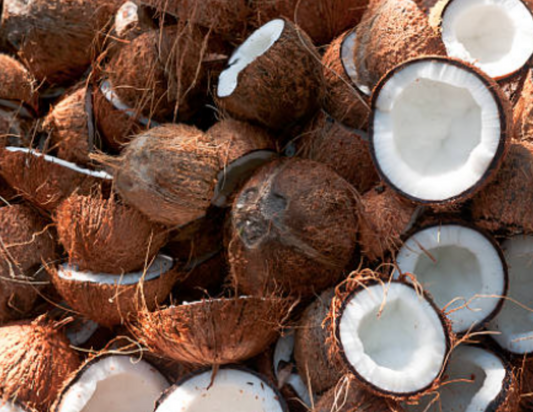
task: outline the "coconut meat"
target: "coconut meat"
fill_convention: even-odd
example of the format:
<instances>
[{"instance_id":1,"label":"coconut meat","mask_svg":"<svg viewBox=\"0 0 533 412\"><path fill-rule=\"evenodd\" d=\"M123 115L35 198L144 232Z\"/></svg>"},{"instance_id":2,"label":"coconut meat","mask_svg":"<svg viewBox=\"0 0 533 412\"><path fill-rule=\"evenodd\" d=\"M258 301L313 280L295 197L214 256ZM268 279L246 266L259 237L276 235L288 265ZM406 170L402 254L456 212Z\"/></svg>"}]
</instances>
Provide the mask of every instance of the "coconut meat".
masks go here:
<instances>
[{"instance_id":1,"label":"coconut meat","mask_svg":"<svg viewBox=\"0 0 533 412\"><path fill-rule=\"evenodd\" d=\"M517 354L527 354L533 352L533 236L517 236L506 241L503 245L504 251L509 267L509 283L508 298L504 301L501 311L489 324L488 330L498 333L492 336L501 347L510 352Z\"/></svg>"},{"instance_id":2,"label":"coconut meat","mask_svg":"<svg viewBox=\"0 0 533 412\"><path fill-rule=\"evenodd\" d=\"M533 54L533 44L530 40L533 36L533 15L521 0L453 0L448 5L444 12L442 19L442 38L449 56L458 58L476 65L492 77L497 78L508 76L521 69Z\"/></svg>"},{"instance_id":3,"label":"coconut meat","mask_svg":"<svg viewBox=\"0 0 533 412\"><path fill-rule=\"evenodd\" d=\"M217 94L219 98L229 97L237 87L239 74L258 58L267 52L276 42L280 37L285 27L285 22L281 19L276 19L269 22L258 29L240 46L237 48L230 58L228 63L228 67L220 74L218 83Z\"/></svg>"},{"instance_id":4,"label":"coconut meat","mask_svg":"<svg viewBox=\"0 0 533 412\"><path fill-rule=\"evenodd\" d=\"M1 401L0 406L0 412L27 412L27 410L18 405L17 404L6 401Z\"/></svg>"},{"instance_id":5,"label":"coconut meat","mask_svg":"<svg viewBox=\"0 0 533 412\"><path fill-rule=\"evenodd\" d=\"M356 375L380 391L401 396L416 393L432 384L443 368L447 351L448 342L444 324L438 313L425 297L418 295L414 288L400 282L392 282L388 284L377 284L361 289L349 298L339 320L338 334L344 355Z\"/></svg>"},{"instance_id":6,"label":"coconut meat","mask_svg":"<svg viewBox=\"0 0 533 412\"><path fill-rule=\"evenodd\" d=\"M342 43L341 48L341 58L343 65L345 71L347 75L360 91L367 96L371 96L371 91L369 87L361 83L359 79L357 68L354 59L354 52L356 40L356 30L352 30L345 38Z\"/></svg>"},{"instance_id":7,"label":"coconut meat","mask_svg":"<svg viewBox=\"0 0 533 412\"><path fill-rule=\"evenodd\" d=\"M495 98L487 86L477 74L459 65L429 58L413 62L400 68L383 84L375 103L372 140L375 157L381 171L396 188L411 197L424 201L444 201L466 192L481 180L489 168L499 149L502 128L499 108Z\"/></svg>"},{"instance_id":8,"label":"coconut meat","mask_svg":"<svg viewBox=\"0 0 533 412\"><path fill-rule=\"evenodd\" d=\"M491 241L479 231L460 225L451 224L429 227L417 232L406 241L397 256L397 266L400 272L412 274L416 277L416 281L432 296L436 304L447 313L455 333L465 332L484 321L498 306L506 292L506 269L499 252ZM399 277L399 272L395 272L395 277Z\"/></svg>"},{"instance_id":9,"label":"coconut meat","mask_svg":"<svg viewBox=\"0 0 533 412\"><path fill-rule=\"evenodd\" d=\"M214 412L225 412L230 410L234 412L283 412L285 409L280 396L268 383L257 375L244 370L225 368L219 370L211 383L213 370L205 371L190 377L169 391L165 397L161 400L155 412L203 412L207 411Z\"/></svg>"},{"instance_id":10,"label":"coconut meat","mask_svg":"<svg viewBox=\"0 0 533 412\"><path fill-rule=\"evenodd\" d=\"M146 362L126 356L109 356L96 361L80 371L78 376L71 383L63 393L57 412L100 412L104 411L123 412L145 412L153 410L156 401L164 390L169 386L168 381L152 366Z\"/></svg>"}]
</instances>

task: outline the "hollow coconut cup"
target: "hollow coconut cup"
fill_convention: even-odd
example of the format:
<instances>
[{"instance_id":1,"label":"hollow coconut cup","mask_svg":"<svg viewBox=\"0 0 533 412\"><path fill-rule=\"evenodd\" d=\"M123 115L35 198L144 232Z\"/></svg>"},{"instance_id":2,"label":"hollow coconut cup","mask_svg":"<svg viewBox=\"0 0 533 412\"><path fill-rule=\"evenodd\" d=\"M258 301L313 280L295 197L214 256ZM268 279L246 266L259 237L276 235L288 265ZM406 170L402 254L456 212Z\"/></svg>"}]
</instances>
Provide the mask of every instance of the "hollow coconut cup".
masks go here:
<instances>
[{"instance_id":1,"label":"hollow coconut cup","mask_svg":"<svg viewBox=\"0 0 533 412\"><path fill-rule=\"evenodd\" d=\"M69 375L79 367L79 360L77 354L70 348L68 340L60 330L61 324L51 322L43 315L31 321L23 321L10 324L0 328L0 389L3 399L7 401L13 399L24 402L27 406L43 412L47 412ZM21 384L21 382L31 382L31 385Z\"/></svg>"},{"instance_id":2,"label":"hollow coconut cup","mask_svg":"<svg viewBox=\"0 0 533 412\"><path fill-rule=\"evenodd\" d=\"M337 281L350 262L355 246L358 220L355 212L356 194L347 182L326 166L312 161L293 158L275 161L259 169L247 182L236 197L230 214L226 240L228 257L233 285L238 292L260 296L275 291L281 291L295 296L308 297L325 289Z\"/></svg>"},{"instance_id":3,"label":"hollow coconut cup","mask_svg":"<svg viewBox=\"0 0 533 412\"><path fill-rule=\"evenodd\" d=\"M294 24L284 19L275 19L258 29L235 50L229 60L228 65L219 77L214 100L220 109L235 118L251 122L273 130L287 129L292 125L313 115L319 108L325 93L320 57L308 36Z\"/></svg>"},{"instance_id":4,"label":"hollow coconut cup","mask_svg":"<svg viewBox=\"0 0 533 412\"><path fill-rule=\"evenodd\" d=\"M153 310L167 298L174 284L179 278L179 274L175 267L172 259L163 255L157 255L152 262L148 262L146 269L121 275L81 271L75 265L63 264L56 268L49 269L52 282L57 291L71 308L101 325L109 327L122 324L134 320L138 312L146 309Z\"/></svg>"}]
</instances>

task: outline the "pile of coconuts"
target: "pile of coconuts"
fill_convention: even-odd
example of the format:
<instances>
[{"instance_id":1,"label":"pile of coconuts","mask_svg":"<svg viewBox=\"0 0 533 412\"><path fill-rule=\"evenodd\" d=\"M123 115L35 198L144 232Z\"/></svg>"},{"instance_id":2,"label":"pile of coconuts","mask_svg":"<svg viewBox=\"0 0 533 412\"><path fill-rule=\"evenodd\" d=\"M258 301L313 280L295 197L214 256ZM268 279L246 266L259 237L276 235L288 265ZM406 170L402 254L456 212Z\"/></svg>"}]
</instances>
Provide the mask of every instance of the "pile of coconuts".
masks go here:
<instances>
[{"instance_id":1,"label":"pile of coconuts","mask_svg":"<svg viewBox=\"0 0 533 412\"><path fill-rule=\"evenodd\" d=\"M533 0L2 0L0 20L0 412L533 412Z\"/></svg>"}]
</instances>

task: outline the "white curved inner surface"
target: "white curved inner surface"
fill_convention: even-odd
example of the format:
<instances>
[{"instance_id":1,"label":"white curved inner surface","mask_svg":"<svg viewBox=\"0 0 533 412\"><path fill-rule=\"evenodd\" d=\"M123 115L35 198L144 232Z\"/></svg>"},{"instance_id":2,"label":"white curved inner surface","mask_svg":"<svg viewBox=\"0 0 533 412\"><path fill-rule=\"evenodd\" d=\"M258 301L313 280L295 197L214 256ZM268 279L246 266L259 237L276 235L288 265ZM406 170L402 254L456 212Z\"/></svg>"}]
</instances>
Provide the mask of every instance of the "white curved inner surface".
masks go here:
<instances>
[{"instance_id":1,"label":"white curved inner surface","mask_svg":"<svg viewBox=\"0 0 533 412\"><path fill-rule=\"evenodd\" d=\"M239 73L249 65L269 50L280 37L285 27L285 22L281 19L275 19L265 24L250 35L242 45L237 48L230 58L228 63L229 67L224 70L220 75L217 90L218 97L222 98L230 96L235 90L237 86Z\"/></svg>"},{"instance_id":2,"label":"white curved inner surface","mask_svg":"<svg viewBox=\"0 0 533 412\"><path fill-rule=\"evenodd\" d=\"M0 412L27 412L26 410L13 403L6 401L0 401Z\"/></svg>"},{"instance_id":3,"label":"white curved inner surface","mask_svg":"<svg viewBox=\"0 0 533 412\"><path fill-rule=\"evenodd\" d=\"M341 50L341 57L344 68L347 75L360 91L369 96L371 95L371 91L369 87L359 82L359 78L356 65L354 59L354 51L356 39L356 30L352 30L352 32L348 34L342 43Z\"/></svg>"},{"instance_id":4,"label":"white curved inner surface","mask_svg":"<svg viewBox=\"0 0 533 412\"><path fill-rule=\"evenodd\" d=\"M61 278L72 281L87 282L114 285L132 285L137 283L142 279L148 281L156 278L170 271L174 264L172 257L159 254L154 260L150 267L145 271L132 272L124 275L97 273L86 271L79 271L76 266L65 263L58 267L58 274Z\"/></svg>"},{"instance_id":5,"label":"white curved inner surface","mask_svg":"<svg viewBox=\"0 0 533 412\"><path fill-rule=\"evenodd\" d=\"M154 410L155 403L161 394L169 385L166 379L156 369L146 362L126 356L110 356L96 362L83 372L80 378L65 393L58 409L59 412L145 412Z\"/></svg>"},{"instance_id":6,"label":"white curved inner surface","mask_svg":"<svg viewBox=\"0 0 533 412\"><path fill-rule=\"evenodd\" d=\"M442 225L424 229L416 233L406 241L397 256L397 266L401 272L413 274L424 289L429 292L438 306L446 312L455 333L465 332L482 321L493 312L501 300L505 290L505 276L504 265L497 251L489 240L478 231L459 225ZM397 271L394 277L399 277Z\"/></svg>"},{"instance_id":7,"label":"white curved inner surface","mask_svg":"<svg viewBox=\"0 0 533 412\"><path fill-rule=\"evenodd\" d=\"M401 283L394 282L389 285L375 285L358 292L347 304L340 321L340 340L348 361L362 378L380 389L395 394L406 394L418 391L430 385L440 373L446 354L446 337L443 324L437 313L427 300L417 295L414 289Z\"/></svg>"},{"instance_id":8,"label":"white curved inner surface","mask_svg":"<svg viewBox=\"0 0 533 412\"><path fill-rule=\"evenodd\" d=\"M498 149L501 131L500 113L494 97L479 77L466 69L440 61L429 60L413 63L398 71L384 84L377 99L373 125L373 143L377 161L382 171L397 188L415 198L428 201L442 201L461 194L479 182L489 167Z\"/></svg>"},{"instance_id":9,"label":"white curved inner surface","mask_svg":"<svg viewBox=\"0 0 533 412\"><path fill-rule=\"evenodd\" d=\"M452 354L445 373L446 377L445 382L450 382L438 389L440 400L428 405L434 399L435 395L430 395L421 399L419 405L403 405L406 412L483 412L488 410L490 403L496 399L502 390L506 374L505 366L499 357L490 352L480 348L465 346L459 346Z\"/></svg>"},{"instance_id":10,"label":"white curved inner surface","mask_svg":"<svg viewBox=\"0 0 533 412\"><path fill-rule=\"evenodd\" d=\"M512 74L524 66L533 53L533 17L521 0L455 0L450 3L445 11L442 22L442 38L449 56L458 58L476 65L492 77L497 78Z\"/></svg>"},{"instance_id":11,"label":"white curved inner surface","mask_svg":"<svg viewBox=\"0 0 533 412\"><path fill-rule=\"evenodd\" d=\"M524 354L533 352L533 236L517 236L503 243L504 252L509 268L509 282L508 299L504 301L501 311L489 324L488 329L500 333L492 336L500 346L509 351L518 354Z\"/></svg>"},{"instance_id":12,"label":"white curved inner surface","mask_svg":"<svg viewBox=\"0 0 533 412\"><path fill-rule=\"evenodd\" d=\"M233 369L220 369L211 387L209 387L211 383L212 371L210 370L194 376L184 382L170 392L160 405L155 412L229 412L283 412L282 406L278 400L278 396L270 386L257 376L243 370Z\"/></svg>"}]
</instances>

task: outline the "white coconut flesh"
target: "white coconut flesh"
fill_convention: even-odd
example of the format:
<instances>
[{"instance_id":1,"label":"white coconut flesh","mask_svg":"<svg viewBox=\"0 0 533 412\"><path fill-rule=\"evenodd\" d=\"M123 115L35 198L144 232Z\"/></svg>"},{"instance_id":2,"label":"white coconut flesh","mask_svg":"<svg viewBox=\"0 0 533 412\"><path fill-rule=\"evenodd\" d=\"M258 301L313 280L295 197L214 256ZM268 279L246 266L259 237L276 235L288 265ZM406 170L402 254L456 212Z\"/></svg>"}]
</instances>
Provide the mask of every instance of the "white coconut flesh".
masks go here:
<instances>
[{"instance_id":1,"label":"white coconut flesh","mask_svg":"<svg viewBox=\"0 0 533 412\"><path fill-rule=\"evenodd\" d=\"M527 354L533 352L533 236L517 236L506 241L503 245L504 252L509 268L509 285L508 296L498 314L489 324L488 330L498 333L492 336L503 349L516 354Z\"/></svg>"},{"instance_id":2,"label":"white coconut flesh","mask_svg":"<svg viewBox=\"0 0 533 412\"><path fill-rule=\"evenodd\" d=\"M414 275L417 281L432 297L437 305L447 313L455 333L465 332L480 324L496 310L506 292L506 269L499 252L494 245L485 235L474 229L459 225L450 224L430 227L419 231L405 241L397 256L397 266L400 272ZM400 273L396 272L394 277L398 277Z\"/></svg>"},{"instance_id":3,"label":"white coconut flesh","mask_svg":"<svg viewBox=\"0 0 533 412\"><path fill-rule=\"evenodd\" d=\"M452 0L448 5L442 17L442 39L447 50L448 55L471 63L477 66L492 77L499 78L511 75L522 68L533 54L533 16L521 0Z\"/></svg>"},{"instance_id":4,"label":"white coconut flesh","mask_svg":"<svg viewBox=\"0 0 533 412\"><path fill-rule=\"evenodd\" d=\"M23 408L17 404L5 401L0 401L0 412L28 412L28 410Z\"/></svg>"},{"instance_id":5,"label":"white coconut flesh","mask_svg":"<svg viewBox=\"0 0 533 412\"><path fill-rule=\"evenodd\" d=\"M356 30L354 30L348 34L343 41L341 47L341 57L344 68L347 75L360 91L367 96L370 96L371 92L370 88L366 85L362 84L359 79L357 68L354 59L354 55L355 43L357 38L356 34Z\"/></svg>"},{"instance_id":6,"label":"white coconut flesh","mask_svg":"<svg viewBox=\"0 0 533 412\"><path fill-rule=\"evenodd\" d=\"M172 258L161 254L155 258L153 262L146 270L128 273L121 275L114 274L96 273L88 271L80 271L75 265L71 265L66 263L61 265L58 269L58 276L63 279L71 281L95 283L111 285L133 285L139 283L141 280L148 281L155 279L167 273L172 269L174 262Z\"/></svg>"},{"instance_id":7,"label":"white coconut flesh","mask_svg":"<svg viewBox=\"0 0 533 412\"><path fill-rule=\"evenodd\" d=\"M217 92L218 97L222 98L230 96L237 89L239 74L258 58L264 54L275 44L282 34L285 27L285 22L281 19L275 19L265 24L250 35L242 45L237 48L230 58L228 63L228 67L220 74L218 83Z\"/></svg>"},{"instance_id":8,"label":"white coconut flesh","mask_svg":"<svg viewBox=\"0 0 533 412\"><path fill-rule=\"evenodd\" d=\"M443 385L438 390L439 398L432 403L435 398L434 394L422 398L418 405L403 405L406 412L482 412L490 410L497 410L489 407L505 389L506 367L500 358L494 354L484 349L468 346L459 346L452 354L445 372L446 378Z\"/></svg>"},{"instance_id":9,"label":"white coconut flesh","mask_svg":"<svg viewBox=\"0 0 533 412\"><path fill-rule=\"evenodd\" d=\"M228 412L284 412L285 408L280 395L264 380L257 375L244 370L224 368L218 371L212 383L212 370L207 371L194 375L169 391L160 402L155 412Z\"/></svg>"},{"instance_id":10,"label":"white coconut flesh","mask_svg":"<svg viewBox=\"0 0 533 412\"><path fill-rule=\"evenodd\" d=\"M459 64L429 58L406 64L394 72L382 86L375 102L372 139L375 158L382 173L397 189L411 197L423 201L444 201L462 194L481 181L497 154L502 133L500 113L496 99L487 86L477 74Z\"/></svg>"},{"instance_id":11,"label":"white coconut flesh","mask_svg":"<svg viewBox=\"0 0 533 412\"><path fill-rule=\"evenodd\" d=\"M79 346L87 342L96 332L99 328L98 323L88 319L82 318L78 318L68 325L66 329L66 335L70 342L74 346Z\"/></svg>"},{"instance_id":12,"label":"white coconut flesh","mask_svg":"<svg viewBox=\"0 0 533 412\"><path fill-rule=\"evenodd\" d=\"M139 19L138 13L139 11L139 6L131 1L126 1L119 9L115 17L115 29L118 35L122 36L129 28L138 23Z\"/></svg>"},{"instance_id":13,"label":"white coconut flesh","mask_svg":"<svg viewBox=\"0 0 533 412\"><path fill-rule=\"evenodd\" d=\"M396 282L384 285L378 284L361 289L349 298L340 317L338 334L341 346L346 359L357 376L382 392L399 396L415 394L431 385L439 375L444 365L448 344L447 334L444 323L434 306L425 298L408 285Z\"/></svg>"},{"instance_id":14,"label":"white coconut flesh","mask_svg":"<svg viewBox=\"0 0 533 412\"><path fill-rule=\"evenodd\" d=\"M108 356L91 364L86 368L82 369L79 376L68 386L61 396L61 400L56 412L100 412L104 411L121 412L145 412L152 411L158 398L169 385L165 377L151 365L144 361L126 356Z\"/></svg>"}]
</instances>

